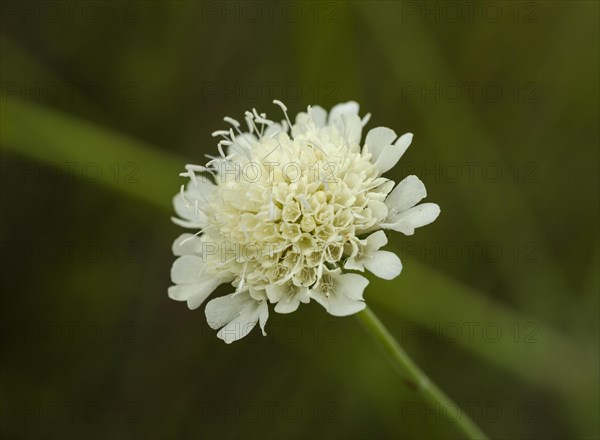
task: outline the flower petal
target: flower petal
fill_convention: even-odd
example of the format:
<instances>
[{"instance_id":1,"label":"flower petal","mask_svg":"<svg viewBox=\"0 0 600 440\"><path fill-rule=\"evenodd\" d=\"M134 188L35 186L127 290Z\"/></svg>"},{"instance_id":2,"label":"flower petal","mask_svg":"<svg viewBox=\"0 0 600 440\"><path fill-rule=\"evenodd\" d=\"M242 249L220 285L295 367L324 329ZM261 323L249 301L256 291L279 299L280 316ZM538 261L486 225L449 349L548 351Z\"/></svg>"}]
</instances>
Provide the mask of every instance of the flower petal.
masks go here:
<instances>
[{"instance_id":1,"label":"flower petal","mask_svg":"<svg viewBox=\"0 0 600 440\"><path fill-rule=\"evenodd\" d=\"M385 173L395 166L398 162L401 156L400 151L394 146L390 145L383 148L383 149L377 160L376 159L375 164L379 170L379 174L381 175Z\"/></svg>"},{"instance_id":2,"label":"flower petal","mask_svg":"<svg viewBox=\"0 0 600 440\"><path fill-rule=\"evenodd\" d=\"M266 301L261 301L259 307L258 313L259 325L261 329L263 336L266 336L265 326L268 319L269 313L269 311L268 306Z\"/></svg>"},{"instance_id":3,"label":"flower petal","mask_svg":"<svg viewBox=\"0 0 600 440\"><path fill-rule=\"evenodd\" d=\"M214 299L207 304L205 311L208 324L214 329L222 328L216 335L221 339L228 343L238 340L245 336L259 323L264 335L264 327L268 318L268 306L266 301L257 301L249 296L248 292L243 292L240 294L232 294Z\"/></svg>"},{"instance_id":4,"label":"flower petal","mask_svg":"<svg viewBox=\"0 0 600 440\"><path fill-rule=\"evenodd\" d=\"M190 255L185 255L178 258L174 263L171 269L171 280L177 284L192 284L201 282L205 275L201 274L204 263L201 257Z\"/></svg>"},{"instance_id":5,"label":"flower petal","mask_svg":"<svg viewBox=\"0 0 600 440\"><path fill-rule=\"evenodd\" d=\"M374 163L380 171L380 175L383 174L395 166L405 152L412 140L412 133L406 133L398 139L394 145L384 146Z\"/></svg>"},{"instance_id":6,"label":"flower petal","mask_svg":"<svg viewBox=\"0 0 600 440\"><path fill-rule=\"evenodd\" d=\"M203 176L197 176L195 183L191 181L188 185L182 197L181 192L177 193L173 199L174 210L180 218L188 222L189 226L185 226L185 224L177 223L185 227L200 228L206 223L206 216L203 211L202 207L206 205L208 198L216 189L216 185L211 182Z\"/></svg>"},{"instance_id":7,"label":"flower petal","mask_svg":"<svg viewBox=\"0 0 600 440\"><path fill-rule=\"evenodd\" d=\"M278 284L271 284L265 287L267 297L271 303L276 303L284 297L288 287L286 285Z\"/></svg>"},{"instance_id":8,"label":"flower petal","mask_svg":"<svg viewBox=\"0 0 600 440\"><path fill-rule=\"evenodd\" d=\"M360 117L356 114L344 115L346 127L345 128L345 137L348 142L351 146L358 146L360 142L362 134L362 127Z\"/></svg>"},{"instance_id":9,"label":"flower petal","mask_svg":"<svg viewBox=\"0 0 600 440\"><path fill-rule=\"evenodd\" d=\"M370 251L375 251L386 245L388 243L388 239L384 231L380 230L375 232L368 236L366 240L367 244L366 248Z\"/></svg>"},{"instance_id":10,"label":"flower petal","mask_svg":"<svg viewBox=\"0 0 600 440\"><path fill-rule=\"evenodd\" d=\"M274 310L279 313L290 313L296 310L301 302L307 303L310 299L308 296L308 288L296 286L289 282L282 285L270 285L266 287L266 292L270 302L273 303L277 303Z\"/></svg>"},{"instance_id":11,"label":"flower petal","mask_svg":"<svg viewBox=\"0 0 600 440\"><path fill-rule=\"evenodd\" d=\"M402 263L397 255L388 251L378 251L373 254L371 258L365 260L364 263L365 267L371 272L378 277L386 280L390 280L396 277L401 273L402 267Z\"/></svg>"},{"instance_id":12,"label":"flower petal","mask_svg":"<svg viewBox=\"0 0 600 440\"><path fill-rule=\"evenodd\" d=\"M313 298L327 310L327 312L335 316L347 316L358 312L362 310L366 307L362 297L363 292L369 282L366 278L357 274L341 274L340 269L334 271L330 271L328 275L333 283L333 290L329 290L327 296L320 285L314 288L310 292L312 298Z\"/></svg>"},{"instance_id":13,"label":"flower petal","mask_svg":"<svg viewBox=\"0 0 600 440\"><path fill-rule=\"evenodd\" d=\"M264 132L263 135L264 138L269 138L273 136L277 133L279 132L283 132L283 126L280 124L275 122L268 126L267 127Z\"/></svg>"},{"instance_id":14,"label":"flower petal","mask_svg":"<svg viewBox=\"0 0 600 440\"><path fill-rule=\"evenodd\" d=\"M399 149L400 153L400 158L404 154L412 142L413 136L413 134L409 132L404 134L397 139L394 145Z\"/></svg>"},{"instance_id":15,"label":"flower petal","mask_svg":"<svg viewBox=\"0 0 600 440\"><path fill-rule=\"evenodd\" d=\"M363 301L363 293L365 289L369 283L369 280L363 276L357 274L348 273L336 276L336 284L337 290L341 290L344 294L344 295L353 300Z\"/></svg>"},{"instance_id":16,"label":"flower petal","mask_svg":"<svg viewBox=\"0 0 600 440\"><path fill-rule=\"evenodd\" d=\"M328 123L329 125L333 125L337 122L341 122L341 115L347 115L345 116L354 115L358 115L359 109L359 104L354 101L349 101L349 102L337 104L331 110L329 114Z\"/></svg>"},{"instance_id":17,"label":"flower petal","mask_svg":"<svg viewBox=\"0 0 600 440\"><path fill-rule=\"evenodd\" d=\"M230 294L216 298L215 298L208 303L205 309L205 315L209 326L215 330L222 327L236 318L239 314L241 309L248 300L248 295L238 295Z\"/></svg>"},{"instance_id":18,"label":"flower petal","mask_svg":"<svg viewBox=\"0 0 600 440\"><path fill-rule=\"evenodd\" d=\"M348 270L354 270L363 272L364 271L364 267L362 259L354 257L349 257L346 261L344 265L344 268Z\"/></svg>"},{"instance_id":19,"label":"flower petal","mask_svg":"<svg viewBox=\"0 0 600 440\"><path fill-rule=\"evenodd\" d=\"M234 342L246 336L251 332L258 322L258 316L252 313L242 313L218 331L217 337L223 340L227 344Z\"/></svg>"},{"instance_id":20,"label":"flower petal","mask_svg":"<svg viewBox=\"0 0 600 440\"><path fill-rule=\"evenodd\" d=\"M427 194L425 186L419 178L413 175L410 175L401 181L388 196L385 202L390 210L396 213L401 213L411 208L421 201Z\"/></svg>"},{"instance_id":21,"label":"flower petal","mask_svg":"<svg viewBox=\"0 0 600 440\"><path fill-rule=\"evenodd\" d=\"M208 278L199 283L191 284L182 284L169 287L168 294L171 299L178 301L187 301L188 308L191 310L198 308L222 282L222 280L215 278Z\"/></svg>"},{"instance_id":22,"label":"flower petal","mask_svg":"<svg viewBox=\"0 0 600 440\"><path fill-rule=\"evenodd\" d=\"M175 256L192 255L199 255L199 246L201 246L201 241L198 237L188 233L184 233L177 238L174 242L172 246L172 251Z\"/></svg>"},{"instance_id":23,"label":"flower petal","mask_svg":"<svg viewBox=\"0 0 600 440\"><path fill-rule=\"evenodd\" d=\"M368 152L372 154L374 161L378 158L382 151L385 146L392 145L394 141L397 137L396 133L391 129L387 127L377 127L370 130L367 134L365 141L365 145L367 148Z\"/></svg>"},{"instance_id":24,"label":"flower petal","mask_svg":"<svg viewBox=\"0 0 600 440\"><path fill-rule=\"evenodd\" d=\"M414 234L414 229L432 223L437 218L440 213L440 209L438 205L433 203L425 203L416 206L396 216L393 223L382 224L382 227L404 233L406 235L410 235Z\"/></svg>"},{"instance_id":25,"label":"flower petal","mask_svg":"<svg viewBox=\"0 0 600 440\"><path fill-rule=\"evenodd\" d=\"M327 117L327 111L321 107L317 105L310 107L309 114L315 124L316 128L321 128L325 126Z\"/></svg>"},{"instance_id":26,"label":"flower petal","mask_svg":"<svg viewBox=\"0 0 600 440\"><path fill-rule=\"evenodd\" d=\"M274 309L277 313L285 314L293 312L298 309L300 302L296 296L282 298L276 305Z\"/></svg>"},{"instance_id":27,"label":"flower petal","mask_svg":"<svg viewBox=\"0 0 600 440\"><path fill-rule=\"evenodd\" d=\"M344 295L332 295L329 299L328 307L327 310L331 315L340 317L347 316L357 313L365 309L366 305L365 301L359 301L353 300Z\"/></svg>"},{"instance_id":28,"label":"flower petal","mask_svg":"<svg viewBox=\"0 0 600 440\"><path fill-rule=\"evenodd\" d=\"M384 202L379 201L371 199L368 204L368 206L371 210L372 216L375 219L385 219L388 214L388 208Z\"/></svg>"}]
</instances>

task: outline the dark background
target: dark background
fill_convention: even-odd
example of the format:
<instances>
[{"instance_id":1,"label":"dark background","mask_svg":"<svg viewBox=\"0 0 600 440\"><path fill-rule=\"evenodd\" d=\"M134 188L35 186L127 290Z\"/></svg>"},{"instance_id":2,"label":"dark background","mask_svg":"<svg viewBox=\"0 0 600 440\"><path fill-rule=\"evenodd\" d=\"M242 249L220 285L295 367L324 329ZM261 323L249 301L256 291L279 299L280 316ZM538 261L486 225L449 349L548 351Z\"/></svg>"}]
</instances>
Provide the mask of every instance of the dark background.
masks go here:
<instances>
[{"instance_id":1,"label":"dark background","mask_svg":"<svg viewBox=\"0 0 600 440\"><path fill-rule=\"evenodd\" d=\"M217 148L209 133L224 127L223 115L239 118L251 107L280 118L272 99L284 100L293 115L311 103L327 107L352 99L373 116L367 128L382 125L415 133L413 144L390 176L396 180L415 173L426 183L430 200L442 206L439 220L410 237L393 235L390 243L405 263L402 275L392 282L371 280L365 299L420 366L493 438L598 438L599 144L599 7L597 1L471 2L375 2L3 1L1 12L1 335L0 434L7 438L455 438L456 408L430 408L402 384L355 318L332 318L314 303L287 317L271 313L265 338L256 333L228 347L205 323L203 308L193 311L167 298L172 242L182 231L170 222L172 197L183 180L177 176L185 163L200 163Z\"/></svg>"}]
</instances>

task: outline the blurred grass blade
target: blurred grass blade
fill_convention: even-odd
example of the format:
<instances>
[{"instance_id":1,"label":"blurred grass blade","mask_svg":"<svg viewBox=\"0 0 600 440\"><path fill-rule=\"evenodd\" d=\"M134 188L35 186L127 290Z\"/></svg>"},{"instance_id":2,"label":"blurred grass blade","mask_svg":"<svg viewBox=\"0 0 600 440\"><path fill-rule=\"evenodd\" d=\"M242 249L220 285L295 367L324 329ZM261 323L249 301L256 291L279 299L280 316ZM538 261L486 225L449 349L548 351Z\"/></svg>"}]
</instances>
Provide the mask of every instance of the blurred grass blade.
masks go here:
<instances>
[{"instance_id":1,"label":"blurred grass blade","mask_svg":"<svg viewBox=\"0 0 600 440\"><path fill-rule=\"evenodd\" d=\"M500 259L496 264L510 287L511 299L528 310L541 311L546 319L556 322L564 321L564 306L561 300L569 291L563 272L551 255L551 246L541 230L525 195L511 182L498 182L493 189L472 184L468 179L459 179L455 184L457 193L464 197L464 208L468 217L465 221L472 221L482 239L492 239L505 243L536 243L544 252L544 258L534 265L515 265L509 258ZM421 84L431 88L438 84L460 83L451 72L430 31L416 18L409 20L400 20L403 15L403 2L384 2L376 9L369 3L357 1L356 6L364 18L382 51L386 56L397 83L390 86L396 92L404 81ZM425 135L437 155L432 158L444 164L468 162L483 164L496 164L505 170L510 169L501 148L483 127L472 107L465 101L446 102L442 99L434 104L421 99L419 94L411 94L406 100L419 115L426 130Z\"/></svg>"},{"instance_id":2,"label":"blurred grass blade","mask_svg":"<svg viewBox=\"0 0 600 440\"><path fill-rule=\"evenodd\" d=\"M531 317L514 311L490 300L484 295L428 267L410 261L410 267L395 281L372 280L369 300L411 324L420 323L433 327L452 322L461 324L470 323L480 331L484 325L490 324L504 332L519 332L506 335L493 344L488 341L471 342L467 337L457 340L466 349L495 365L500 366L531 383L573 397L590 387L589 380L598 364L598 350L589 348L570 339ZM182 180L178 175L185 161L125 136L109 132L85 121L39 106L8 100L2 104L1 133L1 144L3 148L41 162L62 162L67 161L83 163L96 162L104 169L110 169L111 164L132 162L139 165L138 182L127 184L108 178L97 181L121 193L138 198L162 210L170 211L172 197ZM396 295L389 295L390 290L397 291Z\"/></svg>"},{"instance_id":3,"label":"blurred grass blade","mask_svg":"<svg viewBox=\"0 0 600 440\"><path fill-rule=\"evenodd\" d=\"M88 164L94 164L90 169L99 170L103 175L93 180L124 194L135 197L163 209L171 210L171 199L182 181L178 174L183 171L184 160L168 153L159 151L127 136L110 132L87 122L38 105L27 104L14 100L8 99L1 104L0 144L5 150L15 152L37 161L49 164L77 163L81 167ZM4 172L12 172L8 165Z\"/></svg>"},{"instance_id":4,"label":"blurred grass blade","mask_svg":"<svg viewBox=\"0 0 600 440\"><path fill-rule=\"evenodd\" d=\"M416 325L423 324L441 333L443 329L451 326L463 329L463 335L455 339L464 349L478 355L492 363L501 367L537 386L549 388L562 394L570 394L576 390L582 390L589 386L589 378L594 376L598 363L598 350L575 341L556 331L544 323L531 317L505 307L489 299L484 295L441 273L411 261L410 266L394 281L386 281L372 277L368 299L382 308L403 318L402 329L394 328L407 333L417 331ZM577 376L571 373L578 370ZM395 285L391 289L389 283Z\"/></svg>"}]
</instances>

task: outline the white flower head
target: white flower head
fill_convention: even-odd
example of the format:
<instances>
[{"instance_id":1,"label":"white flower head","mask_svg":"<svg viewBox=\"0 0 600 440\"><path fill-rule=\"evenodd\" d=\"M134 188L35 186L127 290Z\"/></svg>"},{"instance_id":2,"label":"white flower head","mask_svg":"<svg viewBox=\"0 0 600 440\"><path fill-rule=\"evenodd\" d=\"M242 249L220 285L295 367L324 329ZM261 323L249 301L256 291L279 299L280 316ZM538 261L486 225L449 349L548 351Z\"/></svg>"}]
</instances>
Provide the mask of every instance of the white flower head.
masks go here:
<instances>
[{"instance_id":1,"label":"white flower head","mask_svg":"<svg viewBox=\"0 0 600 440\"><path fill-rule=\"evenodd\" d=\"M173 252L178 257L172 268L171 275L174 286L169 288L170 299L187 302L189 309L198 308L220 284L232 284L233 293L210 300L205 309L207 321L212 328L220 329L217 336L228 343L243 337L259 323L264 335L270 302L277 313L289 313L313 299L334 316L347 316L365 309L363 293L369 281L364 276L349 271L369 271L387 281L399 275L403 266L396 254L379 249L387 244L386 229L413 235L414 229L432 223L440 213L439 206L431 203L417 204L427 195L423 184L416 176L409 176L394 187L395 183L382 175L395 166L412 141L412 133L398 137L390 128L380 127L369 130L361 147L361 132L370 115L360 118L358 103L351 102L335 105L329 113L319 106L309 107L291 122L284 103L274 101L283 111L286 120L276 123L254 109L245 113L246 131L241 123L229 117L223 118L232 128L214 132L213 136L221 138L217 146L219 156L210 156L206 166L188 165L182 175L191 179L173 199L177 216L173 222L196 232L181 235L173 244Z\"/></svg>"}]
</instances>

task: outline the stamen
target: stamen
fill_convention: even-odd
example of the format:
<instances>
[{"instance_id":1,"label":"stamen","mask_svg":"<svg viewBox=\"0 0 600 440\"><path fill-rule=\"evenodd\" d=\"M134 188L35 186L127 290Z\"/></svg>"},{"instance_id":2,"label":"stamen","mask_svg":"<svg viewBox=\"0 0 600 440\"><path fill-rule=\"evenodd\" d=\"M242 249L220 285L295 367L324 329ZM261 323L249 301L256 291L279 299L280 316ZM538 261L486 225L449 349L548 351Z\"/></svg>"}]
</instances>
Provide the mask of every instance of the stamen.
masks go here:
<instances>
[{"instance_id":1,"label":"stamen","mask_svg":"<svg viewBox=\"0 0 600 440\"><path fill-rule=\"evenodd\" d=\"M367 113L362 119L361 122L361 126L364 127L369 121L371 117L371 113Z\"/></svg>"},{"instance_id":2,"label":"stamen","mask_svg":"<svg viewBox=\"0 0 600 440\"><path fill-rule=\"evenodd\" d=\"M236 120L230 117L224 117L224 121L232 125L236 130L239 134L243 134L242 133L240 129L240 123Z\"/></svg>"},{"instance_id":3,"label":"stamen","mask_svg":"<svg viewBox=\"0 0 600 440\"><path fill-rule=\"evenodd\" d=\"M275 99L273 102L274 104L279 106L282 110L285 116L286 120L289 125L290 129L293 126L291 122L290 121L287 111L287 107L280 101Z\"/></svg>"},{"instance_id":4,"label":"stamen","mask_svg":"<svg viewBox=\"0 0 600 440\"><path fill-rule=\"evenodd\" d=\"M240 124L238 121L233 118L226 116L222 119L226 122L229 123L235 127L238 127L239 129Z\"/></svg>"},{"instance_id":5,"label":"stamen","mask_svg":"<svg viewBox=\"0 0 600 440\"><path fill-rule=\"evenodd\" d=\"M218 130L211 133L212 138L213 137L221 136L226 137L229 135L229 130Z\"/></svg>"},{"instance_id":6,"label":"stamen","mask_svg":"<svg viewBox=\"0 0 600 440\"><path fill-rule=\"evenodd\" d=\"M322 172L321 173L321 180L324 185L326 190L329 191L329 186L328 184L326 175Z\"/></svg>"},{"instance_id":7,"label":"stamen","mask_svg":"<svg viewBox=\"0 0 600 440\"><path fill-rule=\"evenodd\" d=\"M310 210L311 207L308 201L304 195L300 195L299 198L303 206L306 210Z\"/></svg>"},{"instance_id":8,"label":"stamen","mask_svg":"<svg viewBox=\"0 0 600 440\"><path fill-rule=\"evenodd\" d=\"M346 141L347 137L347 133L346 135L347 127L347 120L345 115L343 114L342 113L341 117L343 125L343 134L342 136ZM346 143L347 145L347 142ZM349 149L349 146L348 147Z\"/></svg>"},{"instance_id":9,"label":"stamen","mask_svg":"<svg viewBox=\"0 0 600 440\"><path fill-rule=\"evenodd\" d=\"M250 124L251 124L251 132L256 132L258 135L259 131L257 127L254 122L254 116L251 112L247 111L245 113L247 122Z\"/></svg>"},{"instance_id":10,"label":"stamen","mask_svg":"<svg viewBox=\"0 0 600 440\"><path fill-rule=\"evenodd\" d=\"M200 234L204 232L203 231L202 229L197 232L189 237L188 237L181 242L180 241L179 246L182 246L189 241L196 237Z\"/></svg>"},{"instance_id":11,"label":"stamen","mask_svg":"<svg viewBox=\"0 0 600 440\"><path fill-rule=\"evenodd\" d=\"M269 213L270 221L273 221L275 218L275 203L271 200L269 209Z\"/></svg>"}]
</instances>

